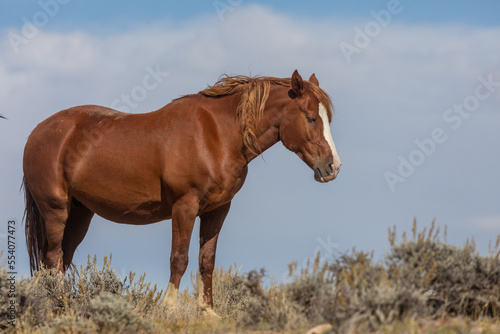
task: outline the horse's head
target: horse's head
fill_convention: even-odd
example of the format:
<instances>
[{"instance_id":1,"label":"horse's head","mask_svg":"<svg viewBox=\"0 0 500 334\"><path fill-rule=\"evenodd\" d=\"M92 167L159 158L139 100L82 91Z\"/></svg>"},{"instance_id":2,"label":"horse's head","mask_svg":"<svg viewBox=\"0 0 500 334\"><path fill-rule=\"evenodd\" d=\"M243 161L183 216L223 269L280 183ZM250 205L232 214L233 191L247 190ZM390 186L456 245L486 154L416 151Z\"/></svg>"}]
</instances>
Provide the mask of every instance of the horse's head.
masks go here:
<instances>
[{"instance_id":1,"label":"horse's head","mask_svg":"<svg viewBox=\"0 0 500 334\"><path fill-rule=\"evenodd\" d=\"M341 162L336 150L330 131L331 112L329 112L330 104L328 96L319 89L319 83L314 74L310 77L309 82L304 82L296 69L292 76L291 81L292 87L288 93L290 100L284 109L283 117L280 124L279 132L280 138L285 147L298 155L310 168L314 170L314 177L317 182L327 182L335 179L341 168ZM322 97L320 91L328 101L321 101ZM328 106L323 104L328 102Z\"/></svg>"}]
</instances>

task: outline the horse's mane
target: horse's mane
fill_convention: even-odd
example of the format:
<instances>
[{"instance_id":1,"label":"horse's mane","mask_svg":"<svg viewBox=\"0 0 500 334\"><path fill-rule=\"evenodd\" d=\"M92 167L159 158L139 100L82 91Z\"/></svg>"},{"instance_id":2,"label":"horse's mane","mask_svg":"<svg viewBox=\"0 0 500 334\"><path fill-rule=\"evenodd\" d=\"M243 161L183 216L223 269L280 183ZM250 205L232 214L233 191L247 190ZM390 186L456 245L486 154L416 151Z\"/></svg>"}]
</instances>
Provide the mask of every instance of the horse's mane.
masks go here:
<instances>
[{"instance_id":1,"label":"horse's mane","mask_svg":"<svg viewBox=\"0 0 500 334\"><path fill-rule=\"evenodd\" d=\"M244 144L246 148L255 153L261 153L255 151L253 144L256 140L256 136L254 132L255 126L261 117L265 107L266 102L269 96L271 85L292 87L291 78L280 78L259 76L255 77L241 76L243 75L234 76L222 75L218 81L213 85L200 92L203 96L216 97L231 95L242 92L242 96L239 104L237 108L237 113L240 119L240 125L243 136ZM308 81L304 81L305 88L310 89L321 104L323 104L327 112L329 119L331 119L333 107L330 96L322 89L318 86Z\"/></svg>"}]
</instances>

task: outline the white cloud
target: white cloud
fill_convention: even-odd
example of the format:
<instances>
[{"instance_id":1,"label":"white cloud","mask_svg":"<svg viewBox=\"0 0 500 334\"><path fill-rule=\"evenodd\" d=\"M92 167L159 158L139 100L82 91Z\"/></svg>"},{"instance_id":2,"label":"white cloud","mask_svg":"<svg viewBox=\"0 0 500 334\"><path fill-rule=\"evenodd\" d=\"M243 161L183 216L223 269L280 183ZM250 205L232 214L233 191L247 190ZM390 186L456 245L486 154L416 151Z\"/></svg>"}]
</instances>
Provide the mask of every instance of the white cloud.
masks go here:
<instances>
[{"instance_id":1,"label":"white cloud","mask_svg":"<svg viewBox=\"0 0 500 334\"><path fill-rule=\"evenodd\" d=\"M476 216L472 218L467 222L467 226L471 229L476 231L480 231L500 234L500 215L492 216Z\"/></svg>"},{"instance_id":2,"label":"white cloud","mask_svg":"<svg viewBox=\"0 0 500 334\"><path fill-rule=\"evenodd\" d=\"M403 26L393 23L382 30L360 54L353 55L352 64L347 64L338 46L341 41L350 42L354 35L353 24L329 22L309 22L282 15L258 6L248 6L228 14L222 23L217 16L205 16L185 24L158 23L136 31L113 35L93 36L83 32L51 33L41 32L23 48L20 54L14 54L6 42L0 51L8 79L21 76L25 80L9 81L9 87L25 87L27 79L34 85L51 84L55 77L64 82L79 82L82 89L88 90L92 77L101 84L92 86L96 92L113 91L113 86L130 85L147 65L161 64L179 80L186 78L185 84L196 89L213 80L222 72L287 76L297 67L305 72L317 72L321 82L345 94L355 95L363 92L363 98L382 102L388 98L408 105L412 102L422 105L440 95L451 96L474 80L476 76L497 66L496 55L500 54L500 45L492 42L500 37L500 29L453 26L449 27ZM73 91L79 87L73 84L67 87Z\"/></svg>"},{"instance_id":3,"label":"white cloud","mask_svg":"<svg viewBox=\"0 0 500 334\"><path fill-rule=\"evenodd\" d=\"M7 53L11 58L7 61L13 64L23 64L30 69L45 69L50 71L65 72L69 74L78 74L88 70L90 66L94 65L97 57L96 51L99 47L96 42L97 39L91 37L81 32L72 32L64 34L54 33L42 33L31 41L18 53Z\"/></svg>"}]
</instances>

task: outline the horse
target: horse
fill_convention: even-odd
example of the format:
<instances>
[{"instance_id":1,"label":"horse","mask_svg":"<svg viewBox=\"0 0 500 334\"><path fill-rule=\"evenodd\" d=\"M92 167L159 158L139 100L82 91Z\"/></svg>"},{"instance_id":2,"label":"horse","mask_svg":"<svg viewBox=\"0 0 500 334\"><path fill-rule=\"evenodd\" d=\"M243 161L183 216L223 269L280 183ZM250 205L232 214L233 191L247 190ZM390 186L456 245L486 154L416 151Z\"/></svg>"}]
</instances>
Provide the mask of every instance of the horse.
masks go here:
<instances>
[{"instance_id":1,"label":"horse","mask_svg":"<svg viewBox=\"0 0 500 334\"><path fill-rule=\"evenodd\" d=\"M199 282L198 287L199 307L204 311L213 313L212 280L218 236L234 196L241 189L246 177L249 163L267 149L279 141L288 149L298 155L312 170L316 181L325 183L335 179L340 170L341 164L330 130L333 108L330 96L321 88L314 73L306 82L295 69L290 78L234 76L222 75L215 84L196 94L186 95L176 99L158 110L141 114L124 113L105 107L93 105L78 106L57 112L37 125L30 135L25 146L23 161L23 187L25 191L25 231L31 274L43 265L63 273L71 265L74 252L85 236L92 218L96 214L108 220L123 224L144 225L172 219L172 239L170 261L170 279L161 304L167 308L176 309L179 285L188 263L188 251L195 218L200 216Z\"/></svg>"}]
</instances>

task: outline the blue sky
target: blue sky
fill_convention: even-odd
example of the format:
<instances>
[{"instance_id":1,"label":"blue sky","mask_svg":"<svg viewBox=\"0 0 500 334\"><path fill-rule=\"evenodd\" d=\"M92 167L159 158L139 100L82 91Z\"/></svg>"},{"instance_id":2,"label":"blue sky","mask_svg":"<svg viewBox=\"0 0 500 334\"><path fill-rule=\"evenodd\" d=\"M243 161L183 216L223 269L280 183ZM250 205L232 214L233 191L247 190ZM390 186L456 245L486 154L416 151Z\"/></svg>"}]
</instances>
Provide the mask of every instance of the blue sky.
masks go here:
<instances>
[{"instance_id":1,"label":"blue sky","mask_svg":"<svg viewBox=\"0 0 500 334\"><path fill-rule=\"evenodd\" d=\"M473 235L481 251L486 254L489 240L500 233L500 150L500 86L500 3L496 1L371 1L341 2L237 1L134 2L130 1L0 1L0 113L9 118L0 122L1 149L0 242L4 246L8 218L17 220L19 272L29 274L22 227L23 199L19 189L22 177L22 150L30 131L42 120L61 109L82 104L99 104L124 110L124 103L113 103L139 85L150 68L169 73L131 112L145 112L157 109L178 96L199 91L225 73L289 77L296 67L305 79L315 72L323 88L332 95L336 111L332 124L332 134L344 166L337 180L325 185L316 183L308 167L279 143L250 164L248 180L234 200L219 241L216 264L226 267L235 262L246 271L264 266L275 279L282 280L291 261L304 265L320 249L325 259L350 249L375 250L377 259L388 249L387 228L397 225L398 231L410 231L414 216L423 228L435 218L439 227L448 226L448 241L460 245ZM75 256L75 262L83 265L88 254L113 255L113 265L120 274L136 271L165 287L169 277L170 222L141 227L120 225L96 217ZM189 271L196 270L198 243L197 230L193 231ZM36 32L30 31L25 22L37 23ZM397 8L389 17L383 15L391 8Z\"/></svg>"},{"instance_id":2,"label":"blue sky","mask_svg":"<svg viewBox=\"0 0 500 334\"><path fill-rule=\"evenodd\" d=\"M213 15L216 7L223 8L223 4L233 7L247 6L253 4L260 4L284 14L291 15L297 18L334 20L350 20L369 19L370 11L385 8L390 1L385 0L341 2L324 0L311 2L293 1L249 1L245 0L195 1L149 1L144 4L139 4L135 1L128 1L110 0L105 2L96 0L82 1L60 1L67 4L61 6L61 16L46 29L88 29L94 25L108 29L117 29L109 25L120 25L120 28L128 28L147 24L153 21L168 19L177 22L181 22L195 18L201 15ZM469 24L484 26L497 26L499 20L500 2L493 0L481 0L473 3L467 0L447 1L435 1L399 0L400 5L411 10L404 13L397 19L403 22L415 24L431 23L436 24L450 23ZM39 1L26 1L4 0L0 5L0 27L17 27L22 25L21 17L29 17L40 9ZM40 1L45 4L51 1Z\"/></svg>"}]
</instances>

